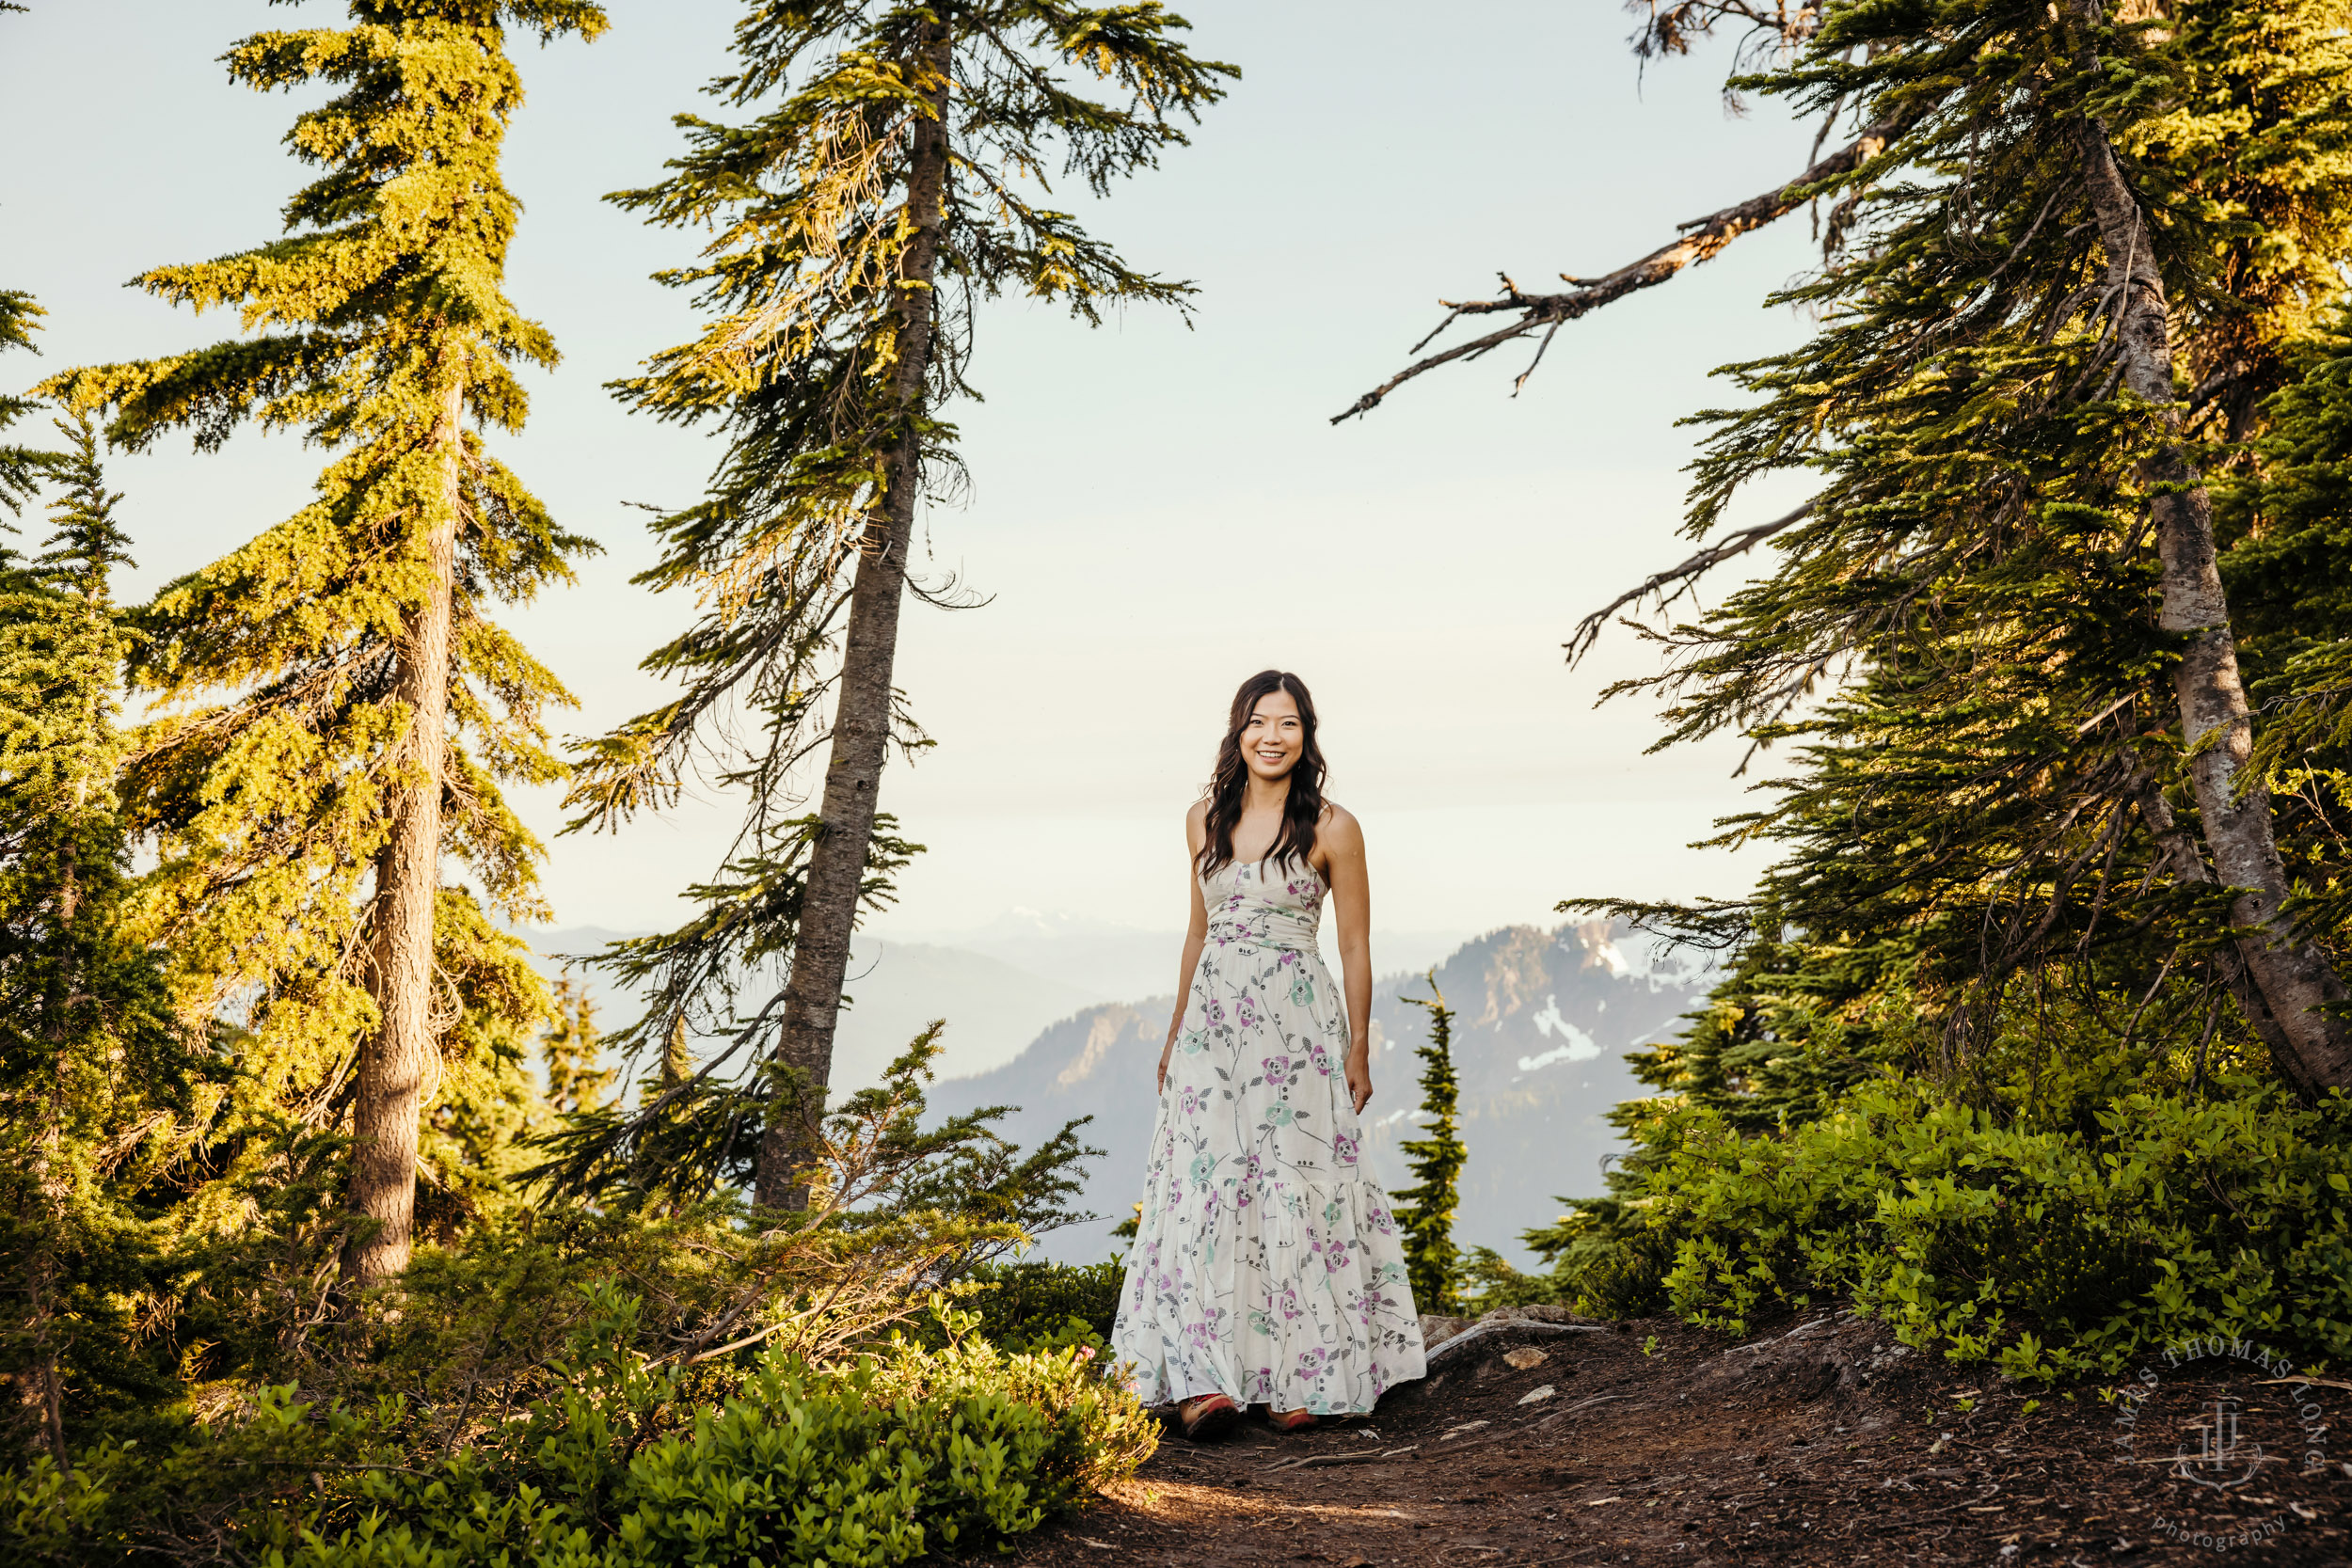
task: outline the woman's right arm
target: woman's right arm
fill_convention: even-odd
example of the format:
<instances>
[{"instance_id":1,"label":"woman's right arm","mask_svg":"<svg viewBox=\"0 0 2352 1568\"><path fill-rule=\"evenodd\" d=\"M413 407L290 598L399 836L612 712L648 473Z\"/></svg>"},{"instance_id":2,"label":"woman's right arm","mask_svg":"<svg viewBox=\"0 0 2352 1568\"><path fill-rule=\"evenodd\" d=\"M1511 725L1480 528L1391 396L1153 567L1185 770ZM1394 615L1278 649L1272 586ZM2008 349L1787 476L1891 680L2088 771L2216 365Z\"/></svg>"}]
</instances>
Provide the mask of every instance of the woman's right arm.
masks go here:
<instances>
[{"instance_id":1,"label":"woman's right arm","mask_svg":"<svg viewBox=\"0 0 2352 1568\"><path fill-rule=\"evenodd\" d=\"M1176 998L1157 1073L1158 1088L1164 1093L1167 1073L1206 936L1207 919L1197 866L1199 853L1205 840L1205 805L1197 804L1186 816L1190 919L1182 956Z\"/></svg>"}]
</instances>

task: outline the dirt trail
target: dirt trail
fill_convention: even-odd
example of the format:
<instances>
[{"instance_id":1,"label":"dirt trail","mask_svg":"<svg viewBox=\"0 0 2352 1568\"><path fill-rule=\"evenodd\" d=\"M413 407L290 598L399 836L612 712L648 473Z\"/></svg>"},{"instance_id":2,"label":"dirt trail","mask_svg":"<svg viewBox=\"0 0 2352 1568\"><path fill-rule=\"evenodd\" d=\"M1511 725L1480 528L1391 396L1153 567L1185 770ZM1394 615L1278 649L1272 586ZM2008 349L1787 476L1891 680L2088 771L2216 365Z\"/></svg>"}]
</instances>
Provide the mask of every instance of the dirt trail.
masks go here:
<instances>
[{"instance_id":1,"label":"dirt trail","mask_svg":"<svg viewBox=\"0 0 2352 1568\"><path fill-rule=\"evenodd\" d=\"M1879 1325L1843 1314L1814 1313L1741 1345L1663 1322L1602 1325L1547 1312L1557 1322L1488 1329L1444 1358L1428 1381L1393 1391L1374 1416L1287 1438L1255 1424L1215 1446L1169 1438L1137 1478L1095 1507L1025 1542L1009 1560L1036 1567L1081 1563L1514 1564L1981 1563L1985 1564L2352 1563L2352 1384L2289 1393L2261 1369L2222 1355L2162 1368L2126 1430L2094 1387L2038 1396L1903 1350Z\"/></svg>"}]
</instances>

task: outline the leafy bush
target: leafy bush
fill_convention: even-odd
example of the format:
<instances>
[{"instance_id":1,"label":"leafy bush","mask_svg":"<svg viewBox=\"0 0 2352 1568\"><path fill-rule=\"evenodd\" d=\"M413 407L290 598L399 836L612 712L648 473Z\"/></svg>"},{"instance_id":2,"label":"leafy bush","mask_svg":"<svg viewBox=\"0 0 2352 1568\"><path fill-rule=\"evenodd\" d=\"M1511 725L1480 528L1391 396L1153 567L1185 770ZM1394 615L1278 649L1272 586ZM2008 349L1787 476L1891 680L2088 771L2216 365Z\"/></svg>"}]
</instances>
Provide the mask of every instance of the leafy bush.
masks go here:
<instances>
[{"instance_id":1,"label":"leafy bush","mask_svg":"<svg viewBox=\"0 0 2352 1568\"><path fill-rule=\"evenodd\" d=\"M712 1400L705 1367L640 1355L640 1302L607 1287L592 1292L568 1356L531 1412L439 1458L415 1453L405 1402L389 1399L365 1409L301 1404L287 1388L265 1391L244 1419L198 1429L164 1455L109 1443L80 1455L70 1477L43 1461L0 1480L0 1556L13 1562L75 1564L193 1554L301 1568L453 1568L485 1562L568 1568L666 1568L750 1561L852 1568L898 1563L935 1548L993 1544L1028 1529L1148 1456L1155 1430L1125 1390L1102 1377L1103 1360L1085 1349L1011 1355L970 1333L970 1315L946 1312L948 1344L929 1352L901 1340L833 1370L771 1349Z\"/></svg>"},{"instance_id":2,"label":"leafy bush","mask_svg":"<svg viewBox=\"0 0 2352 1568\"><path fill-rule=\"evenodd\" d=\"M963 1291L960 1278L974 1263L1058 1224L1057 1201L1080 1146L1062 1138L1025 1157L988 1128L989 1112L926 1129L924 1085L938 1053L935 1028L914 1040L880 1085L847 1097L818 1126L805 1209L752 1215L737 1194L654 1201L625 1186L580 1202L542 1196L484 1212L445 1244L421 1246L395 1290L353 1303L341 1317L317 1309L334 1267L335 1228L265 1215L250 1235L188 1257L174 1332L198 1418L252 1402L265 1386L293 1385L310 1405L402 1401L411 1442L435 1453L471 1441L484 1424L513 1420L552 1392L550 1366L593 1313L591 1286L622 1278L640 1299L634 1353L656 1361L703 1364L755 1345L830 1367L899 1328L919 1328L932 1295ZM103 1436L168 1440L169 1433L70 1422L73 1449Z\"/></svg>"},{"instance_id":3,"label":"leafy bush","mask_svg":"<svg viewBox=\"0 0 2352 1568\"><path fill-rule=\"evenodd\" d=\"M431 1568L485 1562L631 1568L717 1562L888 1564L941 1547L991 1544L1027 1529L1148 1455L1155 1431L1108 1369L1090 1320L1117 1291L1116 1275L1032 1264L993 1271L987 1288L961 1275L1052 1216L1077 1145L1068 1136L1024 1161L976 1117L920 1126L936 1031L916 1040L881 1086L850 1097L822 1122L804 1210L748 1214L733 1195L521 1207L484 1215L445 1245L422 1247L395 1289L359 1299L344 1316L251 1313L286 1330L270 1352L199 1370L186 1404L132 1432L77 1433L70 1469L43 1457L0 1476L0 1561L63 1564L196 1560L335 1568ZM319 1273L314 1248L255 1275L244 1254L211 1262L204 1299L218 1317ZM954 1301L989 1302L1001 1321L993 1338Z\"/></svg>"},{"instance_id":4,"label":"leafy bush","mask_svg":"<svg viewBox=\"0 0 2352 1568\"><path fill-rule=\"evenodd\" d=\"M1631 1197L1573 1216L1544 1239L1569 1266L1553 1283L1599 1310L1642 1304L1739 1334L1757 1312L1840 1294L1890 1323L1903 1340L2029 1379L2117 1370L2145 1349L2205 1332L2248 1336L2317 1360L2352 1358L2352 1102L2339 1097L2307 1108L2269 1077L2233 1071L2195 1091L2119 1091L2056 1126L2034 1115L1969 1107L1915 1080L1889 1077L1851 1090L1822 1117L1764 1136L1742 1136L1718 1110L1687 1102L1659 1106L1640 1132L1645 1159Z\"/></svg>"}]
</instances>

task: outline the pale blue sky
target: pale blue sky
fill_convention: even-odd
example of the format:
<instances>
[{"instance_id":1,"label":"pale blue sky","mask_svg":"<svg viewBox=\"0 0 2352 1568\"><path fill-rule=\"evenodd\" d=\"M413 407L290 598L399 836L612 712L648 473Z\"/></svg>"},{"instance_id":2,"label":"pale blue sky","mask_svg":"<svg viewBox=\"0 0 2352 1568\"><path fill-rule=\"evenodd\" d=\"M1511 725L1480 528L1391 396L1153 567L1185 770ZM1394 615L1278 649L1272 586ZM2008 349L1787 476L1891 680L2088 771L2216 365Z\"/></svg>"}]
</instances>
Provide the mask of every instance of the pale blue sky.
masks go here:
<instances>
[{"instance_id":1,"label":"pale blue sky","mask_svg":"<svg viewBox=\"0 0 2352 1568\"><path fill-rule=\"evenodd\" d=\"M1014 301L985 310L973 373L990 401L959 409L975 492L927 518L931 551L994 602L963 615L909 606L900 680L940 745L914 769L893 768L883 803L929 846L884 931L952 931L1020 905L1157 927L1182 921L1177 818L1198 787L1236 679L1270 663L1304 673L1323 708L1334 794L1366 822L1380 927L1473 930L1543 917L1562 895L1739 894L1756 863L1682 847L1742 800L1730 746L1643 757L1655 725L1641 704L1590 710L1595 691L1652 656L1623 633L1573 673L1557 651L1578 615L1686 548L1673 536L1691 434L1674 420L1729 395L1708 370L1792 341L1804 324L1761 300L1810 259L1802 218L1565 331L1522 397L1508 397L1517 351L1415 384L1370 420L1333 430L1325 419L1397 366L1446 297L1486 292L1499 266L1531 288L1630 261L1689 220L1801 167L1811 134L1767 108L1729 120L1719 107L1720 58L1673 61L1639 77L1613 2L1211 0L1185 6L1200 53L1240 63L1246 76L1186 148L1103 203L1062 196L1138 264L1200 283L1196 327L1143 311L1093 331ZM584 702L567 728L601 727L656 698L634 661L687 612L628 586L650 555L632 500L677 504L694 496L713 451L703 438L623 414L600 385L685 333L685 304L644 280L689 247L600 204L602 192L648 181L675 148L670 115L698 108L737 6L718 0L614 0L605 40L520 52L531 98L510 140L509 181L529 206L510 272L512 297L554 330L567 360L533 384L532 429L501 451L568 525L605 543L579 585L513 617ZM138 269L259 244L304 173L278 146L296 103L230 87L215 57L247 30L337 22L331 0L34 0L31 16L0 17L0 136L18 151L0 171L0 286L34 290L51 312L41 360L0 359L11 387L72 363L164 353L231 332L120 287ZM292 439L245 436L210 458L178 445L115 465L142 565L133 592L200 563L301 505L320 458ZM715 800L615 837L553 842L548 879L561 923L642 927L672 919L675 890L712 869L734 808ZM552 800L526 805L551 831Z\"/></svg>"}]
</instances>

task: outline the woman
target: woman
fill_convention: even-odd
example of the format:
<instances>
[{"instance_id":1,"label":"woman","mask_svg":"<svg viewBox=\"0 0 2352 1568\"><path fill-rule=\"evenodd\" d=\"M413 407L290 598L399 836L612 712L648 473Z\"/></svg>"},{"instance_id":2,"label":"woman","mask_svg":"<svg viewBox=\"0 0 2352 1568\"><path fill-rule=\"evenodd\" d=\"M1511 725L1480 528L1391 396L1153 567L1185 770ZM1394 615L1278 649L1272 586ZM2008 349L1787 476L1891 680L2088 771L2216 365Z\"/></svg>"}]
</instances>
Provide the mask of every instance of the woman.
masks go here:
<instances>
[{"instance_id":1,"label":"woman","mask_svg":"<svg viewBox=\"0 0 2352 1568\"><path fill-rule=\"evenodd\" d=\"M1176 1010L1159 1065L1160 1100L1136 1238L1131 1247L1113 1343L1147 1405L1175 1400L1187 1435L1201 1439L1232 1429L1244 1403L1264 1403L1277 1428L1295 1432L1322 1416L1369 1410L1387 1386L1423 1375L1423 1350L1389 1199L1359 1162L1359 1115L1371 1098L1369 900L1362 836L1354 817L1321 798L1324 771L1310 693L1296 675L1269 670L1247 680L1235 696L1210 786L1185 818L1194 876ZM1346 988L1343 1006L1315 944L1325 897L1332 899Z\"/></svg>"}]
</instances>

